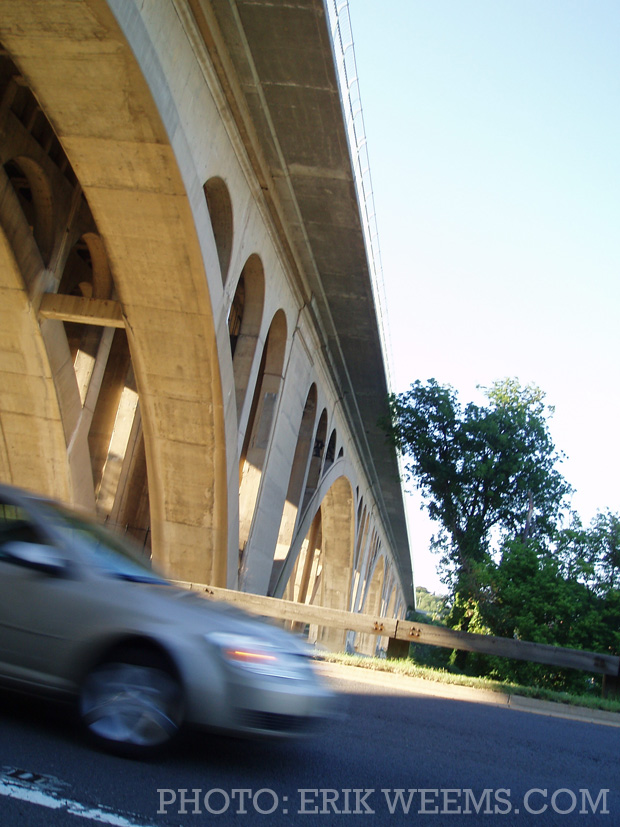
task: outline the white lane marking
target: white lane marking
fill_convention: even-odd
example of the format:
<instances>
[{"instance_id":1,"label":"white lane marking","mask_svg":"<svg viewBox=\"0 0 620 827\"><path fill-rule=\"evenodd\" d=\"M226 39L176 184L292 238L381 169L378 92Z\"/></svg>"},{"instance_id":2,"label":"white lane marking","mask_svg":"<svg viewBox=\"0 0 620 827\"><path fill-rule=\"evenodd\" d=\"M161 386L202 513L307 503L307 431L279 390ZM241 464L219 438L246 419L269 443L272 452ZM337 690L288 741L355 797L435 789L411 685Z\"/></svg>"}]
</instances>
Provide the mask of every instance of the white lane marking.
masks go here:
<instances>
[{"instance_id":1,"label":"white lane marking","mask_svg":"<svg viewBox=\"0 0 620 827\"><path fill-rule=\"evenodd\" d=\"M72 815L116 827L153 827L153 825L138 821L128 815L121 815L110 808L103 806L92 808L61 795L60 789L70 786L52 776L44 776L17 768L3 767L0 773L0 795L24 801L51 809L63 810Z\"/></svg>"}]
</instances>

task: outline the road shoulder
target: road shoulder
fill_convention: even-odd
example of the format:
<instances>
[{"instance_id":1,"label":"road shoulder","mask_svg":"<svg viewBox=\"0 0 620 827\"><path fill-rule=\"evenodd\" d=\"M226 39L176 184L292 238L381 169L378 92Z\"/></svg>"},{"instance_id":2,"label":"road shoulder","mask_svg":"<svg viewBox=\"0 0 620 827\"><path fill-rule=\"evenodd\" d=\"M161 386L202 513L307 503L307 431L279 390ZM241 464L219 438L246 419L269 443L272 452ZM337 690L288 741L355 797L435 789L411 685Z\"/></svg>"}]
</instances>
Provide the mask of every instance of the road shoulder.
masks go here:
<instances>
[{"instance_id":1,"label":"road shoulder","mask_svg":"<svg viewBox=\"0 0 620 827\"><path fill-rule=\"evenodd\" d=\"M620 727L620 714L604 711L540 700L488 690L438 682L355 666L324 662L317 662L317 669L327 680L334 679L388 687L392 690L406 694L422 695L504 707L512 710L616 727Z\"/></svg>"}]
</instances>

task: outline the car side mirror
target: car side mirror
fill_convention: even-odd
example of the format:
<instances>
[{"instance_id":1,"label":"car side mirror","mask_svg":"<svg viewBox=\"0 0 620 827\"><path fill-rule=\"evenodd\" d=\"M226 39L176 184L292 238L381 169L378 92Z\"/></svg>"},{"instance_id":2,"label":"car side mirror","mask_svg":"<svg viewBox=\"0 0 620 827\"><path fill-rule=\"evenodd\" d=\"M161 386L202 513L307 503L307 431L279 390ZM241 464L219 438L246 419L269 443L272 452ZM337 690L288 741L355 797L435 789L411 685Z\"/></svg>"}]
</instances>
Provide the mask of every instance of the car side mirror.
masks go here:
<instances>
[{"instance_id":1,"label":"car side mirror","mask_svg":"<svg viewBox=\"0 0 620 827\"><path fill-rule=\"evenodd\" d=\"M4 555L8 561L24 567L36 570L52 575L60 576L66 569L66 562L61 556L56 548L52 546L35 543L14 540L0 545L0 555Z\"/></svg>"}]
</instances>

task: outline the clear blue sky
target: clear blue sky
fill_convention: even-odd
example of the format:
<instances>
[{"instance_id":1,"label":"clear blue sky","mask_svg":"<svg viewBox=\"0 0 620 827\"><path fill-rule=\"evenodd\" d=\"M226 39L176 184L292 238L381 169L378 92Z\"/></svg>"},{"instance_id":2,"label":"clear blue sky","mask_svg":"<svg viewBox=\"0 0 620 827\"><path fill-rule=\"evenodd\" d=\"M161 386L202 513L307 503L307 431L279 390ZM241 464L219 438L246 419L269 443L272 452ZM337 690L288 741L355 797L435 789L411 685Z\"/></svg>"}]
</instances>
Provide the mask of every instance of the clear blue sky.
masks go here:
<instances>
[{"instance_id":1,"label":"clear blue sky","mask_svg":"<svg viewBox=\"0 0 620 827\"><path fill-rule=\"evenodd\" d=\"M433 377L456 388L462 402L482 400L475 389L509 375L541 386L556 411L550 425L556 446L568 456L561 469L576 491L572 504L587 524L599 508L620 511L619 363L620 348L620 1L614 0L349 0L377 216L393 354L393 384L398 392L415 380ZM427 545L432 528L412 500L409 509L416 584L441 589Z\"/></svg>"}]
</instances>

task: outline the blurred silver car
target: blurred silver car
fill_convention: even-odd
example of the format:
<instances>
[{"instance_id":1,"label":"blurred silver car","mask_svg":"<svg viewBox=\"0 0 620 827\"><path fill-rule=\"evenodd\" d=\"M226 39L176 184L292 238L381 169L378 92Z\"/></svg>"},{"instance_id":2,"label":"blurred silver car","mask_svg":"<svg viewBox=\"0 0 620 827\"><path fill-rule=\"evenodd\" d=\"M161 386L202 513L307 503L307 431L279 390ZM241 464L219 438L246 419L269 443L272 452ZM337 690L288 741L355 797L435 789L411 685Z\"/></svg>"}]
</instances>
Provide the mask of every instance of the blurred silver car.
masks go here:
<instances>
[{"instance_id":1,"label":"blurred silver car","mask_svg":"<svg viewBox=\"0 0 620 827\"><path fill-rule=\"evenodd\" d=\"M78 697L79 716L93 737L109 749L139 756L167 744L184 723L231 732L277 736L300 735L309 732L331 709L332 695L314 673L305 644L292 635L232 607L177 588L153 572L148 562L121 538L87 518L56 503L7 486L0 486L0 684L21 690L51 692Z\"/></svg>"}]
</instances>

